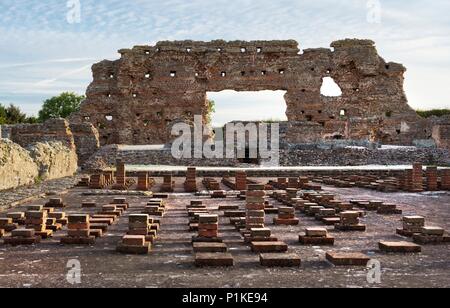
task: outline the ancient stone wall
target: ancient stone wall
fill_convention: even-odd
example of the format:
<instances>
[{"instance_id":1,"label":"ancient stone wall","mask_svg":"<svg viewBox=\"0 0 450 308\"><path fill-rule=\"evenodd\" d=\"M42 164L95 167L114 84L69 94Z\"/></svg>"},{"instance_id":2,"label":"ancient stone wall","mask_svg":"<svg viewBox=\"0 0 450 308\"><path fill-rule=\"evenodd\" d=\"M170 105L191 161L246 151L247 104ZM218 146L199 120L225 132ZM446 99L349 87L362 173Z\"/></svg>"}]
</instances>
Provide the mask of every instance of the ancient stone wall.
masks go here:
<instances>
[{"instance_id":1,"label":"ancient stone wall","mask_svg":"<svg viewBox=\"0 0 450 308\"><path fill-rule=\"evenodd\" d=\"M74 139L68 123L65 119L52 119L40 124L27 124L15 125L11 127L11 132L10 139L14 142L24 147L40 142L60 142L70 148L75 148Z\"/></svg>"},{"instance_id":2,"label":"ancient stone wall","mask_svg":"<svg viewBox=\"0 0 450 308\"><path fill-rule=\"evenodd\" d=\"M86 161L98 150L100 146L99 141L99 135L97 129L90 123L81 123L77 124L73 123L70 123L70 129L73 136L79 163L80 165Z\"/></svg>"},{"instance_id":3,"label":"ancient stone wall","mask_svg":"<svg viewBox=\"0 0 450 308\"><path fill-rule=\"evenodd\" d=\"M9 140L4 139L0 139L0 190L4 190L34 183L39 175L37 164L33 160L25 149Z\"/></svg>"},{"instance_id":4,"label":"ancient stone wall","mask_svg":"<svg viewBox=\"0 0 450 308\"><path fill-rule=\"evenodd\" d=\"M433 138L438 146L442 148L444 148L450 150L450 125L446 125L442 124L444 125L435 125L433 128Z\"/></svg>"},{"instance_id":5,"label":"ancient stone wall","mask_svg":"<svg viewBox=\"0 0 450 308\"><path fill-rule=\"evenodd\" d=\"M38 166L39 174L41 180L47 180L60 178L74 175L78 168L78 162L77 155L74 148L70 148L60 142L50 142L48 143L37 143L32 145L27 148L31 157Z\"/></svg>"},{"instance_id":6,"label":"ancient stone wall","mask_svg":"<svg viewBox=\"0 0 450 308\"><path fill-rule=\"evenodd\" d=\"M70 148L61 142L37 143L29 145L26 149L17 144L5 139L0 139L0 191L21 186L32 184L39 180L50 180L74 175L78 168L77 161L77 156L74 148Z\"/></svg>"},{"instance_id":7,"label":"ancient stone wall","mask_svg":"<svg viewBox=\"0 0 450 308\"><path fill-rule=\"evenodd\" d=\"M78 114L72 117L71 121L92 123L100 132L100 144L165 144L171 141L170 130L173 123L180 121L191 122L194 115L201 114L206 120L208 111L206 93L225 90L248 91L271 90L287 90L285 97L289 122L288 141L292 143L314 142L324 139L352 139L378 141L389 144L412 144L414 139L430 139L432 127L427 120L419 118L408 105L403 86L405 67L400 64L386 61L378 55L374 42L367 40L342 40L331 43L332 50L324 48L300 50L296 41L238 41L230 42L220 41L204 42L188 41L160 42L153 46L137 46L132 49L119 50L122 56L118 61L103 61L93 66L93 81L87 91L87 98ZM324 77L332 77L342 90L342 95L338 97L327 97L320 94Z\"/></svg>"}]
</instances>

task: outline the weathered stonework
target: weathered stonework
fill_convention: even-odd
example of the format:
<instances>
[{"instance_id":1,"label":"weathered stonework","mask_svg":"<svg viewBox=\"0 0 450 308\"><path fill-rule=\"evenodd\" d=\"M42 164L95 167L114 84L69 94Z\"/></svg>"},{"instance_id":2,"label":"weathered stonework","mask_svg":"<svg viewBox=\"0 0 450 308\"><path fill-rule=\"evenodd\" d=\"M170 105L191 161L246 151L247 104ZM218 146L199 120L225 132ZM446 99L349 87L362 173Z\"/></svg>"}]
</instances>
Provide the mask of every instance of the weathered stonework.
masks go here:
<instances>
[{"instance_id":1,"label":"weathered stonework","mask_svg":"<svg viewBox=\"0 0 450 308\"><path fill-rule=\"evenodd\" d=\"M71 149L75 149L75 147L73 135L69 127L69 123L64 119L51 119L41 124L29 124L15 125L11 127L10 139L14 142L24 147L40 142L44 143L47 142L60 142Z\"/></svg>"},{"instance_id":2,"label":"weathered stonework","mask_svg":"<svg viewBox=\"0 0 450 308\"><path fill-rule=\"evenodd\" d=\"M71 121L92 123L99 131L101 145L112 144L165 144L171 141L170 131L172 124L179 121L192 122L194 115L201 114L206 120L208 111L206 93L227 90L248 91L271 90L287 90L285 97L289 126L287 134L288 141L292 143L314 142L326 139L350 139L375 141L390 144L412 144L414 139L430 139L432 127L428 120L422 119L408 106L403 86L405 67L400 64L384 61L378 54L373 42L369 40L346 40L332 42L331 49L319 48L300 51L296 41L242 41L228 42L222 41L202 42L188 41L160 42L153 46L137 46L132 49L119 50L122 56L118 61L103 61L93 66L94 80L87 90L87 99L82 105L80 112L72 117ZM338 97L326 97L320 94L324 77L332 77L342 90L342 95Z\"/></svg>"},{"instance_id":3,"label":"weathered stonework","mask_svg":"<svg viewBox=\"0 0 450 308\"><path fill-rule=\"evenodd\" d=\"M88 123L80 123L78 124L74 123L70 123L70 129L73 136L79 163L81 164L88 160L100 147L99 140L99 135L97 130L92 124Z\"/></svg>"},{"instance_id":4,"label":"weathered stonework","mask_svg":"<svg viewBox=\"0 0 450 308\"><path fill-rule=\"evenodd\" d=\"M32 159L29 154L30 153L17 144L5 139L0 139L0 190L4 190L17 187L17 186L26 185L34 183L39 174L37 164Z\"/></svg>"},{"instance_id":5,"label":"weathered stonework","mask_svg":"<svg viewBox=\"0 0 450 308\"><path fill-rule=\"evenodd\" d=\"M60 142L50 142L48 143L39 143L32 145L27 148L31 157L37 165L39 170L39 175L42 180L47 180L60 178L62 177L71 176L75 174L78 168L77 155L74 148L70 148Z\"/></svg>"},{"instance_id":6,"label":"weathered stonework","mask_svg":"<svg viewBox=\"0 0 450 308\"><path fill-rule=\"evenodd\" d=\"M60 142L36 143L28 146L26 149L17 144L5 139L0 139L0 191L21 186L32 184L39 180L51 180L74 175L78 169L77 160L77 156L74 148L70 148Z\"/></svg>"},{"instance_id":7,"label":"weathered stonework","mask_svg":"<svg viewBox=\"0 0 450 308\"><path fill-rule=\"evenodd\" d=\"M433 127L433 138L438 146L439 147L444 148L450 150L450 124L443 124L441 125L437 125Z\"/></svg>"}]
</instances>

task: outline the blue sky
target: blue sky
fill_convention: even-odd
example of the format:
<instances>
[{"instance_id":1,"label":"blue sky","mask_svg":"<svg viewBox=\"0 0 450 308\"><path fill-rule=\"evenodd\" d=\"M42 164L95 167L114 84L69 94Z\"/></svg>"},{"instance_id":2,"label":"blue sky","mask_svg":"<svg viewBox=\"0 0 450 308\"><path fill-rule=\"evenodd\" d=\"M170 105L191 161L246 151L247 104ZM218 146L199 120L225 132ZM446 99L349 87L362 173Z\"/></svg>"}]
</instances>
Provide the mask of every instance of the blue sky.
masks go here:
<instances>
[{"instance_id":1,"label":"blue sky","mask_svg":"<svg viewBox=\"0 0 450 308\"><path fill-rule=\"evenodd\" d=\"M424 109L450 107L450 93L448 86L450 71L450 19L447 15L450 10L450 0L427 1L423 0L380 0L381 14L378 20L370 18L376 0L190 0L128 0L79 0L81 7L80 23L68 23L67 18L68 11L67 0L0 0L0 101L4 104L15 103L29 114L36 114L43 100L64 91L84 92L91 79L90 65L103 59L118 59L117 50L141 44L152 44L160 40L178 40L185 39L202 40L223 39L227 40L282 39L296 39L302 48L329 47L331 41L344 38L369 38L375 40L380 53L386 60L403 63L408 69L405 88L411 106ZM226 92L212 95L217 102L219 111L215 120L218 124L236 118L235 108L240 107L238 117L243 119L272 118L282 118L285 108L282 98L283 93L263 93L248 95Z\"/></svg>"}]
</instances>

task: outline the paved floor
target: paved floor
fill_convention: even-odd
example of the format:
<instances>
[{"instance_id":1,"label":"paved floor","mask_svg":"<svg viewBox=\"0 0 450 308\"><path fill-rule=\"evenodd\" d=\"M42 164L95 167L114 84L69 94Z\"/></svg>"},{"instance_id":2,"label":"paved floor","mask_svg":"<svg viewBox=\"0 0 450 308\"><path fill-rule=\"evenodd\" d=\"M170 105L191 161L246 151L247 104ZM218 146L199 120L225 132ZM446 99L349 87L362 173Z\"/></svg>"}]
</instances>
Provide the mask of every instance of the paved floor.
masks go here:
<instances>
[{"instance_id":1,"label":"paved floor","mask_svg":"<svg viewBox=\"0 0 450 308\"><path fill-rule=\"evenodd\" d=\"M448 245L425 246L422 253L413 255L383 254L376 249L379 240L399 240L404 239L394 234L396 228L401 226L400 215L386 216L370 213L361 221L369 226L367 232L337 233L330 228L330 233L336 237L336 247L311 247L298 245L298 234L307 226L324 226L312 218L297 214L301 221L299 226L289 227L275 226L272 222L274 215L266 215L266 223L273 234L289 244L290 251L299 254L303 263L301 268L269 269L259 266L259 257L244 244L240 235L224 217L220 217L220 231L237 264L231 268L196 268L193 264L193 255L190 240L194 233L188 232L188 219L185 207L192 200L202 199L212 213L223 214L217 210L221 204L236 204L244 208L244 201L231 197L224 199L211 199L182 193L182 179L177 179L177 192L167 200L167 212L162 221L162 229L151 253L145 256L129 256L116 253L114 248L127 229L127 215L141 211L148 198L140 196L126 196L132 206L117 223L110 227L105 237L97 240L96 244L90 247L60 245L58 241L65 231L58 232L54 238L32 247L16 247L0 246L0 287L73 287L66 280L67 262L72 259L80 260L82 274L81 287L381 287L450 287L450 250ZM336 193L340 199L367 198L398 203L405 214L417 214L426 216L428 224L441 226L450 231L450 193L425 194L383 193L355 188L347 189L325 187L325 190ZM324 255L327 250L352 251L361 251L380 261L382 266L382 285L372 285L367 282L367 272L366 268L334 267L325 260ZM69 213L92 213L96 210L87 210L80 207L82 201L95 200L100 206L113 200L112 196L83 196L84 189L73 189L62 197L69 207L65 210ZM272 205L281 206L278 202L271 199ZM162 180L158 179L157 191ZM40 200L41 205L46 200Z\"/></svg>"}]
</instances>

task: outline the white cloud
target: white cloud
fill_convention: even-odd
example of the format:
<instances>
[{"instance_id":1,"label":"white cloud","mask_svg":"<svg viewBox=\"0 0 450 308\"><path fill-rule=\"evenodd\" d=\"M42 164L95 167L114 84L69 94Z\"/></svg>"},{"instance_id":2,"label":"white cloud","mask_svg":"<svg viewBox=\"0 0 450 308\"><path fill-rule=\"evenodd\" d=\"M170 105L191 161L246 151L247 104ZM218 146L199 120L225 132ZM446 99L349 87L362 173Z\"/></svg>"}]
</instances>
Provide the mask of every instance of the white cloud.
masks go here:
<instances>
[{"instance_id":1,"label":"white cloud","mask_svg":"<svg viewBox=\"0 0 450 308\"><path fill-rule=\"evenodd\" d=\"M366 0L277 0L190 0L136 0L132 1L110 0L82 0L81 24L68 24L65 17L67 12L65 1L59 0L36 1L26 0L2 0L0 6L0 100L5 103L13 102L21 104L30 110L38 109L44 95L53 95L64 90L84 91L92 78L87 66L106 58L113 59L119 57L115 50L162 40L189 39L200 40L223 39L229 40L238 39L295 39L299 41L301 48L328 47L331 41L347 37L370 38L376 41L381 56L387 60L403 63L409 69L406 78L406 89L411 106L424 108L446 105L450 102L450 93L443 81L450 75L450 22L446 14L450 9L450 2L446 0L427 1L421 0L382 1L382 15L381 24L368 24L366 18Z\"/></svg>"}]
</instances>

